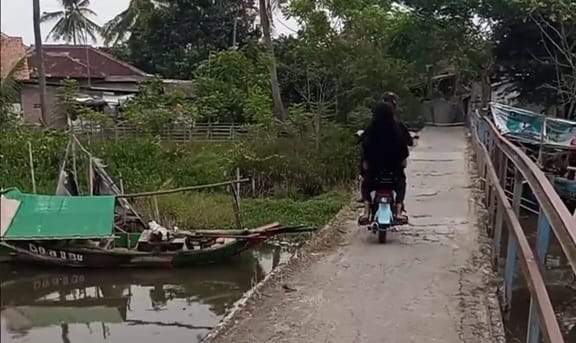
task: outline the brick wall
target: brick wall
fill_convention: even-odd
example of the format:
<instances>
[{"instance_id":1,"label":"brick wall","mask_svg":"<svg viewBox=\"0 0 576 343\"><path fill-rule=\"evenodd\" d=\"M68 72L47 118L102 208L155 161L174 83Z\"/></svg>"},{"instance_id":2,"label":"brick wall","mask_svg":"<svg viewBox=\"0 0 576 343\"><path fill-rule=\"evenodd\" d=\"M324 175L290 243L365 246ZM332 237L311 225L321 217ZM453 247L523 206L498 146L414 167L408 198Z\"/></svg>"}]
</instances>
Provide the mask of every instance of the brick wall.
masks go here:
<instances>
[{"instance_id":1,"label":"brick wall","mask_svg":"<svg viewBox=\"0 0 576 343\"><path fill-rule=\"evenodd\" d=\"M3 79L7 75L12 68L21 58L25 56L25 47L21 37L11 37L1 33L0 38L0 75ZM19 80L25 80L29 79L29 73L27 61L24 61L24 66L15 77Z\"/></svg>"}]
</instances>

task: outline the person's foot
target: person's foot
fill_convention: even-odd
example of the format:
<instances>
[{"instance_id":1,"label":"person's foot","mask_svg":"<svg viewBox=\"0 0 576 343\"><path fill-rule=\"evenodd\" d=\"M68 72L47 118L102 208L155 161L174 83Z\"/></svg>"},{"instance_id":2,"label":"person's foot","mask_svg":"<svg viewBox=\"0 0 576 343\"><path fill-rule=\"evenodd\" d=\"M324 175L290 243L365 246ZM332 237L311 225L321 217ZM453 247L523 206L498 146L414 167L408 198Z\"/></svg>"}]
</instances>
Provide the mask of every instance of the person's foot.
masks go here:
<instances>
[{"instance_id":1,"label":"person's foot","mask_svg":"<svg viewBox=\"0 0 576 343\"><path fill-rule=\"evenodd\" d=\"M403 225L408 223L408 218L405 214L401 214L396 216L395 220L398 224Z\"/></svg>"},{"instance_id":2,"label":"person's foot","mask_svg":"<svg viewBox=\"0 0 576 343\"><path fill-rule=\"evenodd\" d=\"M368 215L362 214L358 220L359 225L365 226L363 225L369 225L370 223L370 219Z\"/></svg>"}]
</instances>

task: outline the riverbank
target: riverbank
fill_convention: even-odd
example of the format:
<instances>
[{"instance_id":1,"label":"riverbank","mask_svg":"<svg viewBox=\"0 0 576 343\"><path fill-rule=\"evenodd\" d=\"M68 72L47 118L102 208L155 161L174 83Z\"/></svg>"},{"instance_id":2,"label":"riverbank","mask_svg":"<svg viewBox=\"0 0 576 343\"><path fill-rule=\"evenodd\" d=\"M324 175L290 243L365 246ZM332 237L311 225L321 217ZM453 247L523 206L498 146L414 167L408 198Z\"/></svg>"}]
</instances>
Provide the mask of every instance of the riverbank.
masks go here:
<instances>
[{"instance_id":1,"label":"riverbank","mask_svg":"<svg viewBox=\"0 0 576 343\"><path fill-rule=\"evenodd\" d=\"M350 212L320 234L329 239L324 242L321 238L299 259L263 285L247 304L216 331L205 340L214 343L306 342L361 343L381 342L500 342L503 336L494 334L502 329L489 309L493 307L493 293L489 285L489 265L483 252L467 167L466 142L463 128L429 128L422 133L422 142L412 155L409 167L407 208L411 217L411 225L390 236L390 242L384 246L377 244L374 237L363 229L358 229L355 220L357 212Z\"/></svg>"}]
</instances>

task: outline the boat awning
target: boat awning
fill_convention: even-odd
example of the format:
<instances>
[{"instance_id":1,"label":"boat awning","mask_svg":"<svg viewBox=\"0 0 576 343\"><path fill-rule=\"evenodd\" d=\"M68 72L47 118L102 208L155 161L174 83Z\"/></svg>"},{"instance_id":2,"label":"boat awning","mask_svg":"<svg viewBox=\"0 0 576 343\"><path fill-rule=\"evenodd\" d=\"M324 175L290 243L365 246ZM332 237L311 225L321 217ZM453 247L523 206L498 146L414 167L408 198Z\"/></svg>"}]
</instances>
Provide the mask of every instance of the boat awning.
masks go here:
<instances>
[{"instance_id":1,"label":"boat awning","mask_svg":"<svg viewBox=\"0 0 576 343\"><path fill-rule=\"evenodd\" d=\"M546 116L526 110L505 105L492 102L490 105L492 116L494 123L500 132L511 137L531 144L540 145L542 144L551 147L566 149L572 149L571 141L576 135L576 122L555 118L547 118ZM542 133L544 136L542 140Z\"/></svg>"},{"instance_id":2,"label":"boat awning","mask_svg":"<svg viewBox=\"0 0 576 343\"><path fill-rule=\"evenodd\" d=\"M2 194L0 200L0 240L47 240L70 239L95 239L109 237L113 235L115 196L74 196L40 195L23 193L16 189L10 189Z\"/></svg>"}]
</instances>

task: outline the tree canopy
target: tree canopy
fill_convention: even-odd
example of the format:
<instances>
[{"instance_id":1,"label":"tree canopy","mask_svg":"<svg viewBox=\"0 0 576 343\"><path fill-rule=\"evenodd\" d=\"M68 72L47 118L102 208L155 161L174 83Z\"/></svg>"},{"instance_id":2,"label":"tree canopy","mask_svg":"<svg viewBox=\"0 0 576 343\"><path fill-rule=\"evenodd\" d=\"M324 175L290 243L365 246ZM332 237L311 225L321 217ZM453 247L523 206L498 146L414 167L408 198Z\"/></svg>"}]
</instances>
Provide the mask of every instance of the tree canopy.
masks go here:
<instances>
[{"instance_id":1,"label":"tree canopy","mask_svg":"<svg viewBox=\"0 0 576 343\"><path fill-rule=\"evenodd\" d=\"M279 1L204 0L193 2L182 0L132 0L128 8L106 24L103 31L111 52L144 70L167 78L196 79L194 103L190 110L196 119L244 122L271 121L270 113L278 111L277 96L278 88L291 118L304 112L309 120L335 120L352 124L363 122L369 114L370 105L389 89L398 93L407 114L414 114L421 99L440 95L462 97L474 81L489 83L490 76L515 82L522 95L546 105L567 105L562 115L568 117L576 112L575 4L570 0L554 0L547 3L529 0L301 0ZM296 35L275 37L269 45L264 25L274 7L300 24ZM446 86L432 82L434 75L453 75L456 81ZM263 2L266 10L259 12Z\"/></svg>"},{"instance_id":2,"label":"tree canopy","mask_svg":"<svg viewBox=\"0 0 576 343\"><path fill-rule=\"evenodd\" d=\"M195 70L203 60L208 59L210 53L227 49L231 47L236 33L236 41L239 47L243 46L252 38L258 36L258 32L254 27L255 14L250 1L232 0L225 0L217 1L205 0L193 2L181 0L176 0L165 6L158 6L148 11L141 12L133 25L130 36L126 43L130 52L131 62L142 69L152 73L158 73L169 78L179 78L183 79L192 78Z\"/></svg>"}]
</instances>

